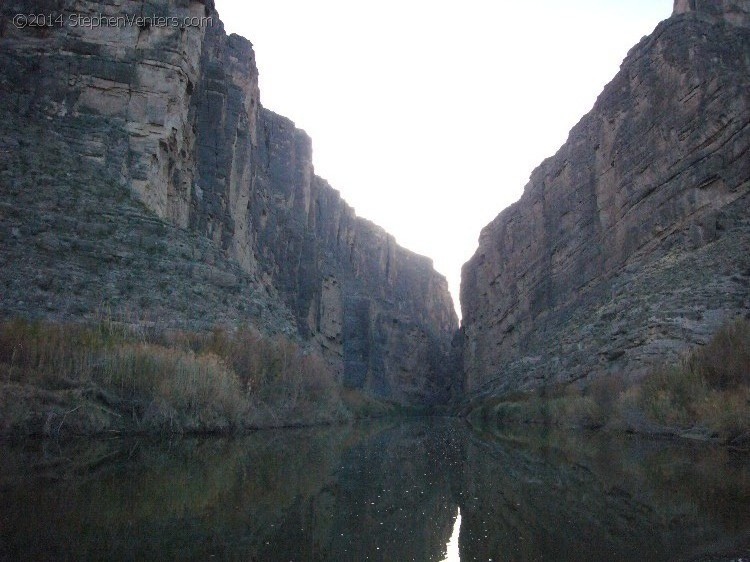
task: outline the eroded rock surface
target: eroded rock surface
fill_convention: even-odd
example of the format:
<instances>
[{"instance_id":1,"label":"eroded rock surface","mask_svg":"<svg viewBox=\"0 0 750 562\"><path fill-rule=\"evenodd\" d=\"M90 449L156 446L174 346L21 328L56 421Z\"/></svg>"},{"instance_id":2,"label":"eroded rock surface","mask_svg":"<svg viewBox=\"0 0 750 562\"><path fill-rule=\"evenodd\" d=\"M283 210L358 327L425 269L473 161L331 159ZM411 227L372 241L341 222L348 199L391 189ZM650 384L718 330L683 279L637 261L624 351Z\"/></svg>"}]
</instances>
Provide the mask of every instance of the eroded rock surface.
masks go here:
<instances>
[{"instance_id":1,"label":"eroded rock surface","mask_svg":"<svg viewBox=\"0 0 750 562\"><path fill-rule=\"evenodd\" d=\"M504 211L482 231L477 252L464 267L462 277L464 384L467 392L495 394L614 373L636 376L655 363L674 359L687 347L705 342L721 323L750 309L750 45L749 6L747 1L708 2L677 0L674 14L628 53L617 76L605 88L591 111L573 128L565 145L533 172L520 200Z\"/></svg>"},{"instance_id":2,"label":"eroded rock surface","mask_svg":"<svg viewBox=\"0 0 750 562\"><path fill-rule=\"evenodd\" d=\"M399 247L389 233L356 215L335 190L313 173L311 140L290 121L261 107L257 71L252 43L236 35L226 36L211 0L100 0L13 0L0 7L0 153L1 308L4 316L18 315L64 319L92 317L104 310L123 311L132 318L191 328L253 323L269 331L294 334L321 347L344 384L404 403L445 401L451 389L445 360L457 321L444 277L434 271L431 260ZM84 17L152 18L140 24L70 25ZM50 14L52 25L18 28L12 21L15 14ZM201 25L173 25L190 18ZM159 25L156 18L170 18L168 25Z\"/></svg>"}]
</instances>

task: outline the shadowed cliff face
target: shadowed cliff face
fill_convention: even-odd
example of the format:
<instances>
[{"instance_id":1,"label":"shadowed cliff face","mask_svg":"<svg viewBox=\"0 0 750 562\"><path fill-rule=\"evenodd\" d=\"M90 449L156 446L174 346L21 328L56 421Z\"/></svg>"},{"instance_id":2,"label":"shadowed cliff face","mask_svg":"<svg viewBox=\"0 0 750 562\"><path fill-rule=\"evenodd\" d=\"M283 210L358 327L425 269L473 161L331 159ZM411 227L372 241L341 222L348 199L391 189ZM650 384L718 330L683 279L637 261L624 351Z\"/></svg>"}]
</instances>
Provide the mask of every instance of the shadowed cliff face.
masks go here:
<instances>
[{"instance_id":1,"label":"shadowed cliff face","mask_svg":"<svg viewBox=\"0 0 750 562\"><path fill-rule=\"evenodd\" d=\"M704 343L723 321L750 309L750 218L747 211L750 200L750 41L747 2L676 1L675 14L629 52L618 74L600 95L593 109L574 127L562 148L533 172L521 199L502 213L482 231L477 252L463 268L461 298L463 314L465 389L493 393L579 379L595 374L618 372L636 376L653 363L673 359L691 344Z\"/></svg>"},{"instance_id":2,"label":"shadowed cliff face","mask_svg":"<svg viewBox=\"0 0 750 562\"><path fill-rule=\"evenodd\" d=\"M310 140L288 120L264 109L260 112L258 146L255 154L256 172L252 185L251 222L254 236L265 255L259 260L264 274L272 279L296 316L301 334L316 339L329 356L343 361L343 382L348 387L368 389L382 396L394 396L407 401L428 394L448 399L450 381L444 363L457 322L445 278L435 273L430 260L400 247L391 234L357 215L326 182L312 173Z\"/></svg>"},{"instance_id":3,"label":"shadowed cliff face","mask_svg":"<svg viewBox=\"0 0 750 562\"><path fill-rule=\"evenodd\" d=\"M451 390L444 362L457 321L445 279L434 271L430 260L401 248L387 232L360 217L313 171L310 139L290 121L261 107L253 45L238 35L227 36L211 2L126 0L97 2L26 0L5 2L0 9L0 105L4 118L0 130L0 148L7 157L0 167L1 213L3 281L10 288L1 295L4 313L59 318L88 317L103 306L168 325L201 328L220 322L234 325L249 322L269 330L296 334L319 345L346 385L403 402L445 401ZM125 24L92 26L70 25L72 18L101 15L106 17L209 18L200 25ZM11 22L14 14L51 13L53 26L18 28Z\"/></svg>"}]
</instances>

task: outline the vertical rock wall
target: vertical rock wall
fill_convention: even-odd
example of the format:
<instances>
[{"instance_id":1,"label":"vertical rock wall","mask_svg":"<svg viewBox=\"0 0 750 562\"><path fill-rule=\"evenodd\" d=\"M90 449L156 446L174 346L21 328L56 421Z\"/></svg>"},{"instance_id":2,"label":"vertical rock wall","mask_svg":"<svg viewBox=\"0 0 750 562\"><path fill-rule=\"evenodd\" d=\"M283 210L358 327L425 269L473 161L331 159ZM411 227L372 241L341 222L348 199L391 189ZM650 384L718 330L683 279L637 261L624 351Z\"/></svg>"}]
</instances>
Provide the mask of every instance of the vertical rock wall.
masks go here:
<instances>
[{"instance_id":1,"label":"vertical rock wall","mask_svg":"<svg viewBox=\"0 0 750 562\"><path fill-rule=\"evenodd\" d=\"M558 383L609 373L636 376L655 363L670 360L691 345L705 342L721 323L750 309L750 113L750 34L747 2L676 1L675 14L629 52L617 76L605 88L591 111L574 127L562 148L533 172L522 197L482 230L477 252L463 268L461 294L463 317L465 386L468 391L494 393Z\"/></svg>"},{"instance_id":2,"label":"vertical rock wall","mask_svg":"<svg viewBox=\"0 0 750 562\"><path fill-rule=\"evenodd\" d=\"M227 294L216 297L234 311L233 323L256 322L256 315L244 315L228 303L240 288L248 286L290 312L299 336L320 346L345 385L405 403L431 403L448 399L451 382L444 362L457 321L444 277L434 271L431 260L402 249L386 231L359 217L326 182L313 174L311 140L290 121L261 107L253 45L237 35L227 36L210 0L11 0L0 7L0 93L3 110L28 127L4 127L0 144L15 152L27 142L70 155L65 182L90 176L133 197L164 224L211 242L221 257L205 257L208 281ZM52 14L53 25L20 29L12 23L14 14ZM208 18L203 25L158 25L156 18L189 18ZM140 24L101 25L101 18L152 18ZM55 207L59 193L22 204ZM159 281L160 291L174 295L184 290L171 281ZM102 213L119 214L114 198L100 204ZM80 299L79 315L86 315L98 304ZM83 17L99 18L99 25L69 25ZM22 201L3 186L10 207ZM10 186L21 169L4 170ZM92 246L91 259L105 261ZM28 310L43 316L44 310Z\"/></svg>"},{"instance_id":3,"label":"vertical rock wall","mask_svg":"<svg viewBox=\"0 0 750 562\"><path fill-rule=\"evenodd\" d=\"M16 110L30 120L43 118L50 122L50 134L75 147L82 165L99 168L107 177L127 186L158 216L179 226L187 226L194 173L193 153L195 141L190 113L190 95L200 73L200 60L206 27L198 26L150 25L144 20L141 25L108 25L112 18L173 17L180 20L209 16L209 7L198 1L170 3L165 0L145 3L139 0L90 2L78 1L29 0L4 2L2 9L2 95L14 99ZM31 18L36 14L48 15L50 26L41 26ZM13 22L14 15L24 15L24 28Z\"/></svg>"},{"instance_id":4,"label":"vertical rock wall","mask_svg":"<svg viewBox=\"0 0 750 562\"><path fill-rule=\"evenodd\" d=\"M260 254L259 261L264 273L286 298L298 321L302 335L317 341L333 361L340 364L342 380L346 386L366 389L382 396L390 396L408 402L424 395L442 401L449 397L451 381L444 359L450 351L450 341L457 324L445 278L434 271L431 260L400 247L392 236L376 225L357 216L354 211L326 181L313 175L310 139L288 120L264 109L261 113L253 192L252 223Z\"/></svg>"}]
</instances>

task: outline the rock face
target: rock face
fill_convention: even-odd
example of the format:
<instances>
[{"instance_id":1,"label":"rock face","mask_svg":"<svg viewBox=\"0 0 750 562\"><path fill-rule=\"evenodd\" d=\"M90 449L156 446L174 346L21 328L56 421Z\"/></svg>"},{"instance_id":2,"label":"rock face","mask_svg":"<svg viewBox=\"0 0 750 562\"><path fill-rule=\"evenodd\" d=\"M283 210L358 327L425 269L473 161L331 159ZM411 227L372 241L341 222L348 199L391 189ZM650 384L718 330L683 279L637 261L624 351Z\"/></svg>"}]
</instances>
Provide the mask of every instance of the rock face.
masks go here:
<instances>
[{"instance_id":1,"label":"rock face","mask_svg":"<svg viewBox=\"0 0 750 562\"><path fill-rule=\"evenodd\" d=\"M104 0L99 2L14 0L0 7L0 152L0 214L3 314L64 318L89 317L104 307L127 311L130 316L192 328L250 322L270 331L292 333L321 347L345 385L402 402L433 402L447 399L450 384L445 361L457 323L445 279L434 271L430 260L401 248L386 231L359 217L324 180L314 175L310 139L290 121L261 107L253 45L237 35L227 36L210 0ZM49 14L47 25L19 28L12 19L15 14Z\"/></svg>"},{"instance_id":2,"label":"rock face","mask_svg":"<svg viewBox=\"0 0 750 562\"><path fill-rule=\"evenodd\" d=\"M285 297L296 318L302 334L319 342L328 355L343 360L343 378L345 385L356 388L364 386L381 395L418 396L428 391L447 399L450 382L444 363L457 322L445 279L434 272L431 261L399 247L394 238L379 227L359 217L326 182L312 173L310 139L288 120L264 109L259 116L260 125L252 208L253 235L264 254L260 259L264 273Z\"/></svg>"},{"instance_id":3,"label":"rock face","mask_svg":"<svg viewBox=\"0 0 750 562\"><path fill-rule=\"evenodd\" d=\"M674 14L628 53L617 76L603 91L592 110L573 128L565 145L533 172L520 200L502 213L482 231L477 252L462 270L464 385L468 392L494 394L611 373L637 376L654 363L673 359L688 346L705 342L723 321L750 310L750 5L747 1L677 0Z\"/></svg>"}]
</instances>

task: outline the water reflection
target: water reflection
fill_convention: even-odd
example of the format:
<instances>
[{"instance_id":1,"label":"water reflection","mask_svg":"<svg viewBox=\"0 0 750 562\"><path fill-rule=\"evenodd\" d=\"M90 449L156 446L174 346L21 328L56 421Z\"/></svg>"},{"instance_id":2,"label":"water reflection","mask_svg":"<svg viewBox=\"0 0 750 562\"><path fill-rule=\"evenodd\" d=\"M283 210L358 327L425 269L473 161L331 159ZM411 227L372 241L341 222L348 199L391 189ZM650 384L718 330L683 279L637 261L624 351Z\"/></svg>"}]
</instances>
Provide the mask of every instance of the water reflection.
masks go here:
<instances>
[{"instance_id":1,"label":"water reflection","mask_svg":"<svg viewBox=\"0 0 750 562\"><path fill-rule=\"evenodd\" d=\"M25 560L99 559L132 560L156 559L317 560L459 560L533 560L723 560L750 554L750 458L713 447L563 433L477 434L456 420L425 420L300 430L263 431L243 438L184 439L168 442L141 440L86 441L64 444L43 441L0 447L0 559Z\"/></svg>"},{"instance_id":2,"label":"water reflection","mask_svg":"<svg viewBox=\"0 0 750 562\"><path fill-rule=\"evenodd\" d=\"M460 562L459 545L459 540L461 524L461 519L460 508L458 508L456 517L453 526L453 531L446 547L446 554L442 561L443 562Z\"/></svg>"}]
</instances>

